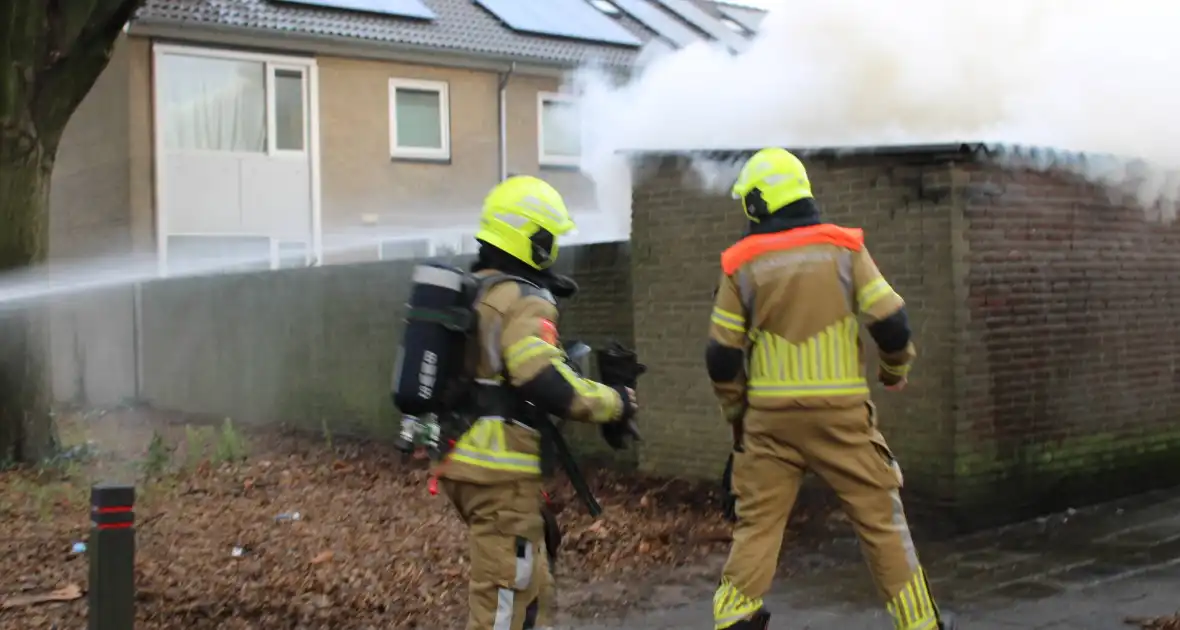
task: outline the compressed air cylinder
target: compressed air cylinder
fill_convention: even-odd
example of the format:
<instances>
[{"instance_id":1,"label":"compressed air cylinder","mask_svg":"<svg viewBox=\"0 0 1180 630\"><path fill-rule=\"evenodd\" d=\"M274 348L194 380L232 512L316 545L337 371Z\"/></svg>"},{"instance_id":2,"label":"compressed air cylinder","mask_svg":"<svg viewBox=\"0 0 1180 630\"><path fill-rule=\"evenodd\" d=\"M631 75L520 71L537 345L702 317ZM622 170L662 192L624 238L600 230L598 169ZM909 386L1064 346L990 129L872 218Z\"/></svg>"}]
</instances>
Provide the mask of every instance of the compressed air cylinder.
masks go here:
<instances>
[{"instance_id":1,"label":"compressed air cylinder","mask_svg":"<svg viewBox=\"0 0 1180 630\"><path fill-rule=\"evenodd\" d=\"M393 403L404 414L420 417L442 411L447 386L452 385L462 373L465 343L472 315L465 284L466 274L457 268L436 264L422 264L414 269L403 340L393 375Z\"/></svg>"}]
</instances>

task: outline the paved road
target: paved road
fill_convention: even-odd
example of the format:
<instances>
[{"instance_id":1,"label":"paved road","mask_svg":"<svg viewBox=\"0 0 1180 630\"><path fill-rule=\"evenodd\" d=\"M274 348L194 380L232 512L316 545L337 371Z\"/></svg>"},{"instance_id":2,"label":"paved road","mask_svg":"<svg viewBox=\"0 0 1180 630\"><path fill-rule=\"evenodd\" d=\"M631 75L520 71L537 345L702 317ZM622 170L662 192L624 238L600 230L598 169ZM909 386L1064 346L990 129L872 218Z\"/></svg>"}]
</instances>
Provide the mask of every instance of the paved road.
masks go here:
<instances>
[{"instance_id":1,"label":"paved road","mask_svg":"<svg viewBox=\"0 0 1180 630\"><path fill-rule=\"evenodd\" d=\"M1180 492L1136 498L1123 503L1059 515L922 549L934 590L945 606L958 612L963 630L1105 630L1134 628L1123 621L1128 616L1156 616L1180 612ZM781 581L767 598L775 630L887 630L891 624L876 602L854 540L846 532L821 552L787 557L787 567L808 567ZM658 595L671 603L679 598L690 603L637 613L625 619L570 622L562 627L569 630L672 629L710 628L712 583L703 581L656 590Z\"/></svg>"}]
</instances>

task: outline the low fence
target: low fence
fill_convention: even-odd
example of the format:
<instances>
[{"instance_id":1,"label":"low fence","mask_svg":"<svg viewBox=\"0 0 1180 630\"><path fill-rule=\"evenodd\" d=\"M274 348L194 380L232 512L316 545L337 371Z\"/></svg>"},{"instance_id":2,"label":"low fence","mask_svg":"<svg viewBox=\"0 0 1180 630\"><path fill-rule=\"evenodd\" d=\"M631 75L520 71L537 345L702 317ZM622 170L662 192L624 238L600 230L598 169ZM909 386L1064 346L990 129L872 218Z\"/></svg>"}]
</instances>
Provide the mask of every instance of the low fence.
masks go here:
<instances>
[{"instance_id":1,"label":"low fence","mask_svg":"<svg viewBox=\"0 0 1180 630\"><path fill-rule=\"evenodd\" d=\"M223 416L248 425L279 424L300 430L392 440L400 424L390 399L390 383L414 259L322 267L169 279L87 294L55 302L53 309L54 380L56 397L86 404L108 404L132 397L162 409ZM593 345L615 340L629 346L634 342L629 249L625 242L571 247L562 251L556 269L573 277L581 286L578 294L562 304L561 331L564 339L579 338ZM634 462L634 451L615 456L589 427L571 427L568 431L572 445L581 454L604 455L621 465ZM441 261L466 266L471 257L448 257Z\"/></svg>"}]
</instances>

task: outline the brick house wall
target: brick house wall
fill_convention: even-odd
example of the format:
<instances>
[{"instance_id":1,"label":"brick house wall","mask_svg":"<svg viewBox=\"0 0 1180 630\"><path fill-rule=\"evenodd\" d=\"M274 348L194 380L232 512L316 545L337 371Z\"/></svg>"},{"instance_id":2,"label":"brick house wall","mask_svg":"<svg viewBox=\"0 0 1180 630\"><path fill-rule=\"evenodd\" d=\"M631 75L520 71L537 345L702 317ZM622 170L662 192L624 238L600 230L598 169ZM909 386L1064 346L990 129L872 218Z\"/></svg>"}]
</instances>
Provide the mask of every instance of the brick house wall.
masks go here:
<instances>
[{"instance_id":1,"label":"brick house wall","mask_svg":"<svg viewBox=\"0 0 1180 630\"><path fill-rule=\"evenodd\" d=\"M935 529L962 529L1011 520L1062 506L1100 499L1154 483L1180 480L1180 464L1163 465L1160 458L1180 454L1180 424L1175 420L1177 335L1168 324L1180 284L1167 273L1176 255L1176 229L1147 222L1139 209L1112 205L1106 192L1065 175L1008 170L966 154L925 152L888 155L816 156L807 159L816 194L827 220L866 229L867 245L883 272L908 302L920 357L909 388L900 395L873 388L886 435L905 470L910 514ZM639 454L641 469L692 476L719 475L728 451L728 427L720 420L702 362L712 291L719 277L719 253L740 236L744 218L729 196L701 192L683 159L651 156L653 175L635 190L632 248L636 343L652 369L644 388L644 423L650 437Z\"/></svg>"},{"instance_id":2,"label":"brick house wall","mask_svg":"<svg viewBox=\"0 0 1180 630\"><path fill-rule=\"evenodd\" d=\"M981 163L960 167L963 185L959 191L966 246L962 256L969 317L960 352L964 390L956 431L956 489L959 501L984 507L1001 503L1016 518L1180 481L1180 330L1174 321L1180 305L1180 228L1146 220L1141 208L1113 203L1107 191L1062 175L1004 170Z\"/></svg>"}]
</instances>

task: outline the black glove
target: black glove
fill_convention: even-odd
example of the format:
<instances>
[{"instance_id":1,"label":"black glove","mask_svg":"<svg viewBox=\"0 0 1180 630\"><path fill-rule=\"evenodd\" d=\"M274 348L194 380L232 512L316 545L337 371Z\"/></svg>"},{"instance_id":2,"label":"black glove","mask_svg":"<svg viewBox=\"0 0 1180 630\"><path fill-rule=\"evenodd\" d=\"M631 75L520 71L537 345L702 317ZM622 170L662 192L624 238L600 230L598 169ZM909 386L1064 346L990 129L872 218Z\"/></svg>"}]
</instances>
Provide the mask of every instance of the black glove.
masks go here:
<instances>
[{"instance_id":1,"label":"black glove","mask_svg":"<svg viewBox=\"0 0 1180 630\"><path fill-rule=\"evenodd\" d=\"M626 448L625 438L629 436L635 441L643 441L634 418L636 407L630 403L629 396L625 388L621 386L613 387L620 395L624 409L619 419L609 423L601 425L600 431L603 438L614 450L622 450Z\"/></svg>"},{"instance_id":2,"label":"black glove","mask_svg":"<svg viewBox=\"0 0 1180 630\"><path fill-rule=\"evenodd\" d=\"M737 522L736 505L736 496L733 492L733 471L734 455L731 453L728 458L723 475L721 484L722 488L722 507L723 513L726 519L732 522Z\"/></svg>"},{"instance_id":3,"label":"black glove","mask_svg":"<svg viewBox=\"0 0 1180 630\"><path fill-rule=\"evenodd\" d=\"M636 352L627 349L617 342L612 343L596 352L602 382L618 391L625 406L619 420L603 425L600 430L605 441L615 450L620 450L626 447L625 437L629 435L636 441L642 441L634 416L637 408L629 402L628 388L635 391L639 377L646 372L646 366L638 361Z\"/></svg>"}]
</instances>

